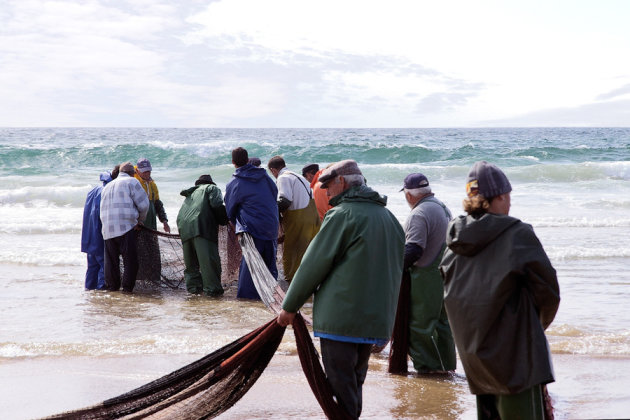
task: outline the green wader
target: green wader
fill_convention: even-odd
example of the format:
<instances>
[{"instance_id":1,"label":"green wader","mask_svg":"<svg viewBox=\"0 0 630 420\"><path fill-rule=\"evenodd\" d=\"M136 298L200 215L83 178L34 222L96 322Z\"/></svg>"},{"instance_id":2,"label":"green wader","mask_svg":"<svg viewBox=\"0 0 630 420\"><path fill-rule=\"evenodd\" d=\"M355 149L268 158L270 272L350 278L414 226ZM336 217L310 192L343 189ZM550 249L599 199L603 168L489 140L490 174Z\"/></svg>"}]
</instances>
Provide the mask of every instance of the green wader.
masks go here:
<instances>
[{"instance_id":1,"label":"green wader","mask_svg":"<svg viewBox=\"0 0 630 420\"><path fill-rule=\"evenodd\" d=\"M545 420L545 414L544 404L541 385L536 385L528 389L517 394L505 395L499 395L485 394L476 396L477 406L478 420L509 419L532 420Z\"/></svg>"},{"instance_id":2,"label":"green wader","mask_svg":"<svg viewBox=\"0 0 630 420\"><path fill-rule=\"evenodd\" d=\"M217 244L201 236L197 236L182 243L185 266L184 274L187 291L190 293L199 293L203 292L208 295L219 295L223 294L223 289L221 285L221 263Z\"/></svg>"},{"instance_id":3,"label":"green wader","mask_svg":"<svg viewBox=\"0 0 630 420\"><path fill-rule=\"evenodd\" d=\"M438 268L445 246L429 267L419 267L413 266L409 269L411 278L409 335L409 353L415 368L418 372L429 371L447 371L456 369L456 359L455 346L443 302L444 292L443 281Z\"/></svg>"},{"instance_id":4,"label":"green wader","mask_svg":"<svg viewBox=\"0 0 630 420\"><path fill-rule=\"evenodd\" d=\"M285 278L290 283L301 262L302 257L311 241L319 230L321 223L314 200L311 198L307 207L297 210L288 210L283 213L282 224L285 236L283 247L283 254L282 259Z\"/></svg>"}]
</instances>

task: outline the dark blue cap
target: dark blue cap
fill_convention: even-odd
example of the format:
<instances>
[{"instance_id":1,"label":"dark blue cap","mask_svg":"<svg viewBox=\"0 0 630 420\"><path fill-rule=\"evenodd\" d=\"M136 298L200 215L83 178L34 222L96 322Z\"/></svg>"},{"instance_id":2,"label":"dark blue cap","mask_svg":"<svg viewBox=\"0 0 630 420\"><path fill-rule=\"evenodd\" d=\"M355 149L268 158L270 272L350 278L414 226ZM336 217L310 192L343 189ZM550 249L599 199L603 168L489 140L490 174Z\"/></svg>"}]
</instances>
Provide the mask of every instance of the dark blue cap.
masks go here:
<instances>
[{"instance_id":1,"label":"dark blue cap","mask_svg":"<svg viewBox=\"0 0 630 420\"><path fill-rule=\"evenodd\" d=\"M412 173L407 176L404 180L404 187L399 191L403 191L405 189L414 189L421 188L429 186L429 182L426 176L420 173Z\"/></svg>"}]
</instances>

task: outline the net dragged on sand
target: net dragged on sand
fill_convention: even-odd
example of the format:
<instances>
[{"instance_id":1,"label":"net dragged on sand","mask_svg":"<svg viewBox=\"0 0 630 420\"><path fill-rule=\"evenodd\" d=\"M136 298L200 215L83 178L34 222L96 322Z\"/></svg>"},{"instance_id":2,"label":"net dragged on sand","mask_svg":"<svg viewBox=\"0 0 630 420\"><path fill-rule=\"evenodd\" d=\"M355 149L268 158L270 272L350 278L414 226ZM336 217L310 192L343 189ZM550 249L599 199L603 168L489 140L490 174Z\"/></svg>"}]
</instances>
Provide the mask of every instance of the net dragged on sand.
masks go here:
<instances>
[{"instance_id":1,"label":"net dragged on sand","mask_svg":"<svg viewBox=\"0 0 630 420\"><path fill-rule=\"evenodd\" d=\"M134 390L92 406L51 416L45 419L138 419L142 418L163 419L207 419L216 417L227 410L245 395L261 375L278 348L286 329L280 326L275 318L231 343L192 363ZM302 315L298 312L292 324L302 369L317 400L328 418L344 420L350 418L346 411L336 402ZM265 303L273 312L279 312L284 293L266 267L249 234L242 234L240 242L255 284ZM174 243L176 235L164 236Z\"/></svg>"}]
</instances>

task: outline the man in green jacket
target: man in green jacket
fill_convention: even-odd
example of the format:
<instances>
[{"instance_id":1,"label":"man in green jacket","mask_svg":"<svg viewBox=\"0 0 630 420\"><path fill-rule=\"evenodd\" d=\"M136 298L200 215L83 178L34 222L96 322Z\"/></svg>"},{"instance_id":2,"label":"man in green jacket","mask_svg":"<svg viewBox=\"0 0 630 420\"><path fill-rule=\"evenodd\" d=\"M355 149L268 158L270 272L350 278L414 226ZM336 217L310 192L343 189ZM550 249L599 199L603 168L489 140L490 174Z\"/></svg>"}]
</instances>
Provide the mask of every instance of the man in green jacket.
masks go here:
<instances>
[{"instance_id":1,"label":"man in green jacket","mask_svg":"<svg viewBox=\"0 0 630 420\"><path fill-rule=\"evenodd\" d=\"M477 396L478 419L513 418L543 420L545 407L543 399L544 385L554 381L550 350L544 331L552 322L558 309L560 298L556 273L531 226L509 216L511 186L505 174L497 167L481 160L473 166L469 174L464 209L468 215L456 218L450 223L447 232L447 248L440 266L445 282L445 304L455 341L471 392Z\"/></svg>"},{"instance_id":2,"label":"man in green jacket","mask_svg":"<svg viewBox=\"0 0 630 420\"><path fill-rule=\"evenodd\" d=\"M401 225L390 211L385 208L387 199L365 185L363 176L356 162L352 160L345 160L332 165L323 172L319 179L327 190L333 208L327 212L319 232L310 244L286 294L278 321L283 327L291 323L298 309L313 295L313 334L319 338L325 372L338 402L348 413L351 418L359 418L362 406L362 385L366 377L371 346L385 344L391 336L401 279L405 238Z\"/></svg>"},{"instance_id":3,"label":"man in green jacket","mask_svg":"<svg viewBox=\"0 0 630 420\"><path fill-rule=\"evenodd\" d=\"M183 248L185 267L185 277L186 287L189 293L198 294L204 293L209 296L221 296L224 292L221 283L221 263L218 248L218 225L227 225L227 216L221 191L215 184L210 175L201 175L193 187L184 190L180 193L185 199L179 211L177 218L177 224Z\"/></svg>"}]
</instances>

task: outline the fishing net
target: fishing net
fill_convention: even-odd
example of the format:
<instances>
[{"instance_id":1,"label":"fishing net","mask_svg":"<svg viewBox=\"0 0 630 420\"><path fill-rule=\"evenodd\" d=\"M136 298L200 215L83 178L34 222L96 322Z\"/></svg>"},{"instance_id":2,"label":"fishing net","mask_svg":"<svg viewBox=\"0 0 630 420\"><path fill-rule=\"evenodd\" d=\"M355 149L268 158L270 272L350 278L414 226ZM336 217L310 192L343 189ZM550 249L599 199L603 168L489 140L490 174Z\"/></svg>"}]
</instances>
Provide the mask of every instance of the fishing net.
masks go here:
<instances>
[{"instance_id":1,"label":"fishing net","mask_svg":"<svg viewBox=\"0 0 630 420\"><path fill-rule=\"evenodd\" d=\"M184 265L182 243L179 235L165 233L142 226L137 235L138 263L139 268L136 278L136 287L149 289L166 288L178 289L184 286ZM236 281L241 258L241 250L236 235L232 226L219 226L218 244L222 267L222 284L226 285Z\"/></svg>"},{"instance_id":2,"label":"fishing net","mask_svg":"<svg viewBox=\"0 0 630 420\"><path fill-rule=\"evenodd\" d=\"M255 330L214 352L178 370L129 392L87 408L67 412L52 416L46 419L136 419L149 417L155 419L206 419L216 417L234 405L251 387L261 375L280 343L285 330L273 319Z\"/></svg>"},{"instance_id":3,"label":"fishing net","mask_svg":"<svg viewBox=\"0 0 630 420\"><path fill-rule=\"evenodd\" d=\"M229 409L254 385L275 353L284 335L285 327L281 327L274 319L216 351L180 369L129 392L92 406L51 416L46 419L138 419L142 418L161 419L206 419L213 418ZM336 402L307 328L304 317L298 313L292 323L301 365L310 386L325 414L328 418L344 420L350 418L343 408ZM232 243L241 246L255 285L265 304L276 313L280 311L284 292L268 270L249 235L243 233L238 242L226 230L222 245L227 252ZM157 241L161 265L171 266L167 270L161 269L160 280L183 277L183 268L174 268L183 263L177 254L181 252L181 244L176 236L148 230ZM174 287L175 283L169 283L168 287Z\"/></svg>"},{"instance_id":4,"label":"fishing net","mask_svg":"<svg viewBox=\"0 0 630 420\"><path fill-rule=\"evenodd\" d=\"M394 326L392 334L389 358L388 369L388 373L406 375L408 372L408 360L407 356L409 351L409 327L410 305L410 290L411 282L409 272L406 270L403 272L396 313Z\"/></svg>"}]
</instances>

